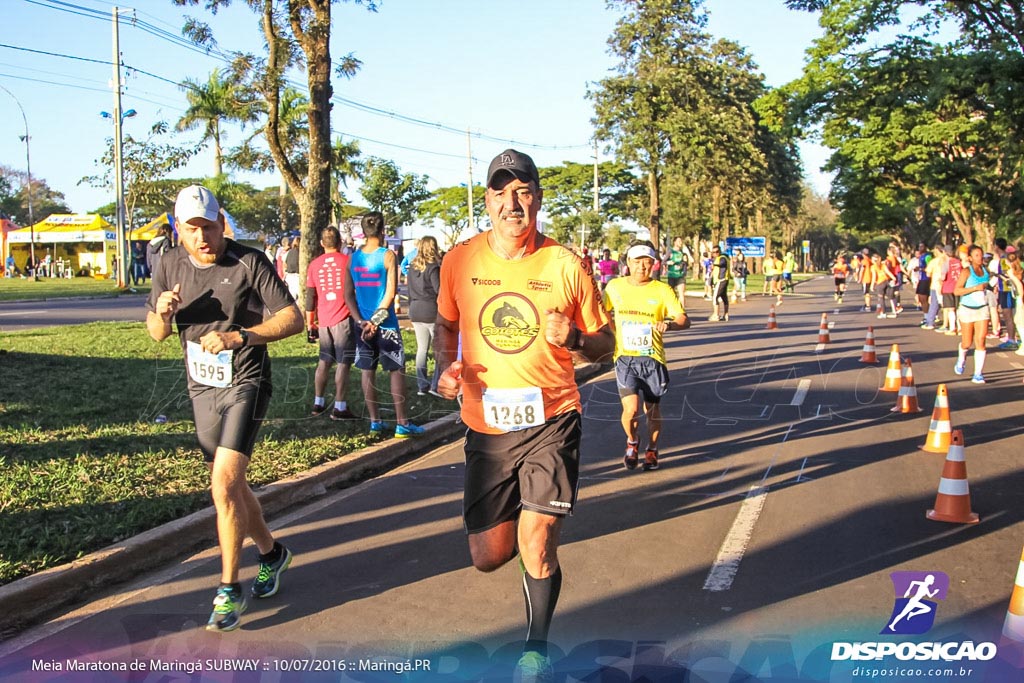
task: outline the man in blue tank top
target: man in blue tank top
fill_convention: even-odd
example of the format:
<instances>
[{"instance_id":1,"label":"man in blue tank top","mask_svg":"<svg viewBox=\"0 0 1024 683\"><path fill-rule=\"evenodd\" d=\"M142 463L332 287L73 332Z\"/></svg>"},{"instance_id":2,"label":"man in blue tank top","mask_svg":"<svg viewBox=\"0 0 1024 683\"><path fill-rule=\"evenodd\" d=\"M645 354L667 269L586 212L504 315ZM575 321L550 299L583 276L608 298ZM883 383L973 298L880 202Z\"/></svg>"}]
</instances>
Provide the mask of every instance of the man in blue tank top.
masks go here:
<instances>
[{"instance_id":1,"label":"man in blue tank top","mask_svg":"<svg viewBox=\"0 0 1024 683\"><path fill-rule=\"evenodd\" d=\"M397 422L395 437L406 438L422 434L425 430L407 419L404 369L405 357L402 339L394 306L397 289L398 268L395 253L383 246L384 232L384 221L382 213L374 211L365 215L361 222L366 242L363 247L353 252L350 261L350 276L346 282L345 298L349 308L353 313L359 335L356 342L355 366L362 371L362 388L371 423L370 433L384 433L388 427L380 418L374 378L378 364L390 374L390 388L394 403Z\"/></svg>"}]
</instances>

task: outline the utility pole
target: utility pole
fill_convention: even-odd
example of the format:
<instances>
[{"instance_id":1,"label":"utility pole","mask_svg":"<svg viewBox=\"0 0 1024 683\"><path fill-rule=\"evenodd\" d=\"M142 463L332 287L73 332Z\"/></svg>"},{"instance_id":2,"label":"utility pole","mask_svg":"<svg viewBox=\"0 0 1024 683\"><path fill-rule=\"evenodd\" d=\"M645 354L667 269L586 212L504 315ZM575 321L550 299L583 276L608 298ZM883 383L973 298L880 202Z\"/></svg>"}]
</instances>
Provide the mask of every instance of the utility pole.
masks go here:
<instances>
[{"instance_id":1,"label":"utility pole","mask_svg":"<svg viewBox=\"0 0 1024 683\"><path fill-rule=\"evenodd\" d=\"M594 152L593 157L594 161L593 192L593 211L595 215L595 220L600 221L599 213L600 209L599 200L599 185L598 162L598 142L596 138L594 140ZM585 244L586 224L581 225L581 249Z\"/></svg>"},{"instance_id":2,"label":"utility pole","mask_svg":"<svg viewBox=\"0 0 1024 683\"><path fill-rule=\"evenodd\" d=\"M35 237L34 228L34 220L32 198L32 182L30 160L30 139L27 118L23 108L20 102L14 94L4 86L0 85L0 89L2 89L10 95L16 103L22 116L25 130L25 134L18 138L25 143L26 149L26 164L27 180L26 191L28 214L28 218L30 229L30 258L34 267L34 279L38 280L34 248L34 241Z\"/></svg>"},{"instance_id":3,"label":"utility pole","mask_svg":"<svg viewBox=\"0 0 1024 683\"><path fill-rule=\"evenodd\" d=\"M467 158L468 178L467 187L468 215L469 219L468 224L470 234L474 233L475 221L473 201L472 158L470 129L467 126Z\"/></svg>"},{"instance_id":4,"label":"utility pole","mask_svg":"<svg viewBox=\"0 0 1024 683\"><path fill-rule=\"evenodd\" d=\"M119 8L115 6L112 11L113 25L113 77L114 99L113 121L114 125L115 186L116 204L116 230L117 242L116 257L118 262L117 275L117 287L123 289L128 285L127 257L128 253L125 228L122 132L121 85L121 63L119 45Z\"/></svg>"}]
</instances>

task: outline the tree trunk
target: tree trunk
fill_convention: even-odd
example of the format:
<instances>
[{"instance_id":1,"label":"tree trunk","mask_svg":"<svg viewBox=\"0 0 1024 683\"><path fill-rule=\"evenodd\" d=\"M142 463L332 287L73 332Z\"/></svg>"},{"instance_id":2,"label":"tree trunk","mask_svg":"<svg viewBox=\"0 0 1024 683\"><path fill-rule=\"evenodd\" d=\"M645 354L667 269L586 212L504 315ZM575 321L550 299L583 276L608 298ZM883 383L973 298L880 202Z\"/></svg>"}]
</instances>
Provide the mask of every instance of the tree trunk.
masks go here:
<instances>
[{"instance_id":1,"label":"tree trunk","mask_svg":"<svg viewBox=\"0 0 1024 683\"><path fill-rule=\"evenodd\" d=\"M220 139L220 133L219 120L214 120L213 125L214 128L213 133L215 160L214 158L215 172L215 177L220 178L223 173L223 152Z\"/></svg>"},{"instance_id":2,"label":"tree trunk","mask_svg":"<svg viewBox=\"0 0 1024 683\"><path fill-rule=\"evenodd\" d=\"M660 249L660 228L661 218L660 195L660 183L661 179L656 169L648 172L647 182L650 200L649 217L649 224L650 238L656 249Z\"/></svg>"}]
</instances>

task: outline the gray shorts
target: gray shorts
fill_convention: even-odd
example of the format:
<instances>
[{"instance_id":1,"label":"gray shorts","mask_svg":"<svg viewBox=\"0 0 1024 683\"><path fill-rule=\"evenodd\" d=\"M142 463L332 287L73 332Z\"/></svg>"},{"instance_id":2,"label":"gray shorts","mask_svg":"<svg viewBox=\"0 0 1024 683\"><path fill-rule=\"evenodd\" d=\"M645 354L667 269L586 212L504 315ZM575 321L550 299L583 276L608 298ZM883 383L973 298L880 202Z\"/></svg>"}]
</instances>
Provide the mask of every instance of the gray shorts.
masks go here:
<instances>
[{"instance_id":1,"label":"gray shorts","mask_svg":"<svg viewBox=\"0 0 1024 683\"><path fill-rule=\"evenodd\" d=\"M651 357L620 356L615 363L616 382L620 398L637 394L641 395L646 403L653 404L659 403L662 396L666 393L669 381L669 375L666 365Z\"/></svg>"},{"instance_id":2,"label":"gray shorts","mask_svg":"<svg viewBox=\"0 0 1024 683\"><path fill-rule=\"evenodd\" d=\"M342 364L351 366L355 358L355 341L356 333L353 320L350 315L332 327L319 327L319 360Z\"/></svg>"}]
</instances>

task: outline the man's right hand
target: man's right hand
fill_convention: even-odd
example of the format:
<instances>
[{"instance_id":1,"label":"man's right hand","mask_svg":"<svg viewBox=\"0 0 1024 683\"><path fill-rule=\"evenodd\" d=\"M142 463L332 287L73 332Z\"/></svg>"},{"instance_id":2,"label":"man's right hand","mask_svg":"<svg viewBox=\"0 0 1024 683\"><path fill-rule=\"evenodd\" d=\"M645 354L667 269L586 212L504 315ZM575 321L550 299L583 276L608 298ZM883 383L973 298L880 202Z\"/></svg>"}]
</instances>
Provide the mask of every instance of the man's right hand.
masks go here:
<instances>
[{"instance_id":1,"label":"man's right hand","mask_svg":"<svg viewBox=\"0 0 1024 683\"><path fill-rule=\"evenodd\" d=\"M156 303L155 312L166 322L170 322L176 313L181 303L180 292L181 284L175 284L172 290L165 291L161 293Z\"/></svg>"},{"instance_id":2,"label":"man's right hand","mask_svg":"<svg viewBox=\"0 0 1024 683\"><path fill-rule=\"evenodd\" d=\"M463 381L462 373L464 364L460 361L455 361L439 376L438 383L438 392L445 398L452 400L456 398L460 392L462 387Z\"/></svg>"}]
</instances>

